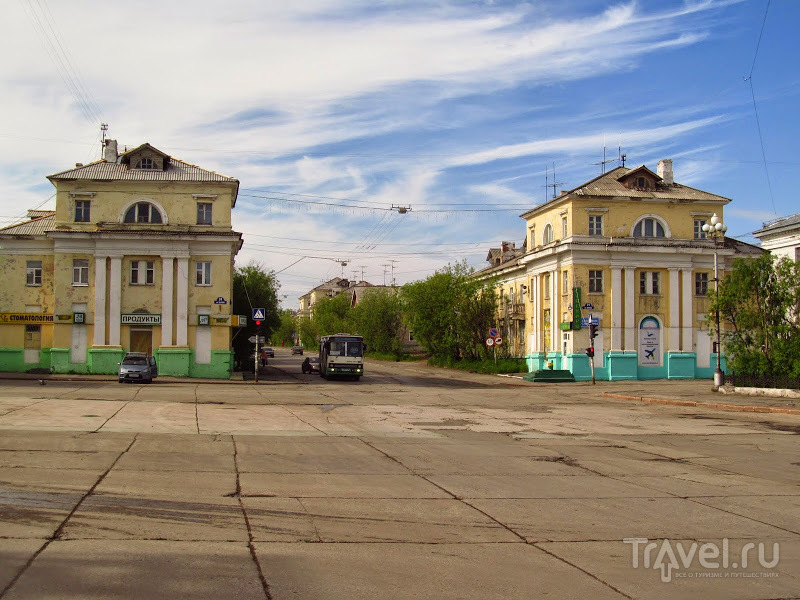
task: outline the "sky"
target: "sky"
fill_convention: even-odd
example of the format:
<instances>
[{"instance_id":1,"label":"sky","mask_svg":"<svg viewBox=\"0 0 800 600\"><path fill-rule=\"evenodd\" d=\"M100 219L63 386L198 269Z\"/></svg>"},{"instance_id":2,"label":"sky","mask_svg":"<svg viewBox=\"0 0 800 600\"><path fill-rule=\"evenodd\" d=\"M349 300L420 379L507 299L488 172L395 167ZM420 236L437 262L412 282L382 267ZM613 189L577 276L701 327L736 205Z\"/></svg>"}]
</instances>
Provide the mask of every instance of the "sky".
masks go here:
<instances>
[{"instance_id":1,"label":"sky","mask_svg":"<svg viewBox=\"0 0 800 600\"><path fill-rule=\"evenodd\" d=\"M800 3L795 0L560 1L296 0L163 1L146 11L127 3L87 0L18 0L4 5L0 39L2 102L0 117L0 227L22 220L28 208L54 208L54 189L45 176L101 158L101 123L108 123L107 136L130 148L146 142L176 158L241 180L232 226L245 237L236 264L255 262L277 273L283 307L297 309L297 297L326 280L341 275L377 284L414 282L457 260L482 269L489 248L525 239L525 224L519 215L553 196L591 179L619 164L620 147L629 168L644 164L655 172L659 158L672 158L676 182L733 199L724 211L728 234L751 243L763 222L800 212L794 175L800 166L800 40Z\"/></svg>"}]
</instances>

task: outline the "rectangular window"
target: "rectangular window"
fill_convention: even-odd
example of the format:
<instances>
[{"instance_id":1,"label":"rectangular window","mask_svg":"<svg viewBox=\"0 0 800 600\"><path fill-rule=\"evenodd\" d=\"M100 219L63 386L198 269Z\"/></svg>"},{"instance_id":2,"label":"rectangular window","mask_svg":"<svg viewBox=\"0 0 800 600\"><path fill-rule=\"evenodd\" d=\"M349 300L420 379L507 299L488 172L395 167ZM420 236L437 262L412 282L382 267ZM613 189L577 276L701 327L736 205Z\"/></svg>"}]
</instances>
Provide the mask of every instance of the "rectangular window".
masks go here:
<instances>
[{"instance_id":1,"label":"rectangular window","mask_svg":"<svg viewBox=\"0 0 800 600\"><path fill-rule=\"evenodd\" d=\"M200 286L204 286L211 285L211 262L196 262L196 285Z\"/></svg>"},{"instance_id":2,"label":"rectangular window","mask_svg":"<svg viewBox=\"0 0 800 600\"><path fill-rule=\"evenodd\" d=\"M589 293L603 293L603 270L589 270Z\"/></svg>"},{"instance_id":3,"label":"rectangular window","mask_svg":"<svg viewBox=\"0 0 800 600\"><path fill-rule=\"evenodd\" d=\"M706 223L706 219L694 219L694 239L706 239L707 235L705 231L703 231L703 227Z\"/></svg>"},{"instance_id":4,"label":"rectangular window","mask_svg":"<svg viewBox=\"0 0 800 600\"><path fill-rule=\"evenodd\" d=\"M131 285L154 285L154 261L131 261L131 272L130 281Z\"/></svg>"},{"instance_id":5,"label":"rectangular window","mask_svg":"<svg viewBox=\"0 0 800 600\"><path fill-rule=\"evenodd\" d=\"M197 225L212 225L212 203L197 203Z\"/></svg>"},{"instance_id":6,"label":"rectangular window","mask_svg":"<svg viewBox=\"0 0 800 600\"><path fill-rule=\"evenodd\" d=\"M589 236L603 236L602 227L602 215L589 215Z\"/></svg>"},{"instance_id":7,"label":"rectangular window","mask_svg":"<svg viewBox=\"0 0 800 600\"><path fill-rule=\"evenodd\" d=\"M660 272L641 271L640 274L640 294L645 295L656 295L660 294Z\"/></svg>"},{"instance_id":8,"label":"rectangular window","mask_svg":"<svg viewBox=\"0 0 800 600\"><path fill-rule=\"evenodd\" d=\"M41 286L42 282L42 261L27 261L26 268L26 285L31 286Z\"/></svg>"},{"instance_id":9,"label":"rectangular window","mask_svg":"<svg viewBox=\"0 0 800 600\"><path fill-rule=\"evenodd\" d=\"M90 222L90 206L91 202L88 200L75 200L75 222Z\"/></svg>"},{"instance_id":10,"label":"rectangular window","mask_svg":"<svg viewBox=\"0 0 800 600\"><path fill-rule=\"evenodd\" d=\"M569 282L568 271L563 271L562 274L562 294L566 296L569 292Z\"/></svg>"},{"instance_id":11,"label":"rectangular window","mask_svg":"<svg viewBox=\"0 0 800 600\"><path fill-rule=\"evenodd\" d=\"M73 273L72 282L73 286L85 286L89 284L89 261L85 259L73 259Z\"/></svg>"},{"instance_id":12,"label":"rectangular window","mask_svg":"<svg viewBox=\"0 0 800 600\"><path fill-rule=\"evenodd\" d=\"M568 225L567 218L565 215L563 218L562 216L562 239L568 238L567 237L568 229Z\"/></svg>"},{"instance_id":13,"label":"rectangular window","mask_svg":"<svg viewBox=\"0 0 800 600\"><path fill-rule=\"evenodd\" d=\"M706 296L708 292L708 282L709 280L708 273L695 273L695 296Z\"/></svg>"},{"instance_id":14,"label":"rectangular window","mask_svg":"<svg viewBox=\"0 0 800 600\"><path fill-rule=\"evenodd\" d=\"M550 273L546 273L543 278L544 294L544 299L550 299Z\"/></svg>"}]
</instances>

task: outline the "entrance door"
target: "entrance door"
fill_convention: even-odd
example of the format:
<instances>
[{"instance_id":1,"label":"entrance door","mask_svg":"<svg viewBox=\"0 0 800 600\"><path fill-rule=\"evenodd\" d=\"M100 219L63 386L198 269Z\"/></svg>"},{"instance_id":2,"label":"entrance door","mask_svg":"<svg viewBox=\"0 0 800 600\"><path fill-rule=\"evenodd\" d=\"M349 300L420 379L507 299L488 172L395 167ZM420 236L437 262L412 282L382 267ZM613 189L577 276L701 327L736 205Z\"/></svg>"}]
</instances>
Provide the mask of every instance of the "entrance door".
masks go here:
<instances>
[{"instance_id":1,"label":"entrance door","mask_svg":"<svg viewBox=\"0 0 800 600\"><path fill-rule=\"evenodd\" d=\"M131 328L130 333L130 352L142 352L152 356L152 328Z\"/></svg>"},{"instance_id":2,"label":"entrance door","mask_svg":"<svg viewBox=\"0 0 800 600\"><path fill-rule=\"evenodd\" d=\"M25 325L24 352L24 364L37 364L40 362L41 348L41 325Z\"/></svg>"}]
</instances>

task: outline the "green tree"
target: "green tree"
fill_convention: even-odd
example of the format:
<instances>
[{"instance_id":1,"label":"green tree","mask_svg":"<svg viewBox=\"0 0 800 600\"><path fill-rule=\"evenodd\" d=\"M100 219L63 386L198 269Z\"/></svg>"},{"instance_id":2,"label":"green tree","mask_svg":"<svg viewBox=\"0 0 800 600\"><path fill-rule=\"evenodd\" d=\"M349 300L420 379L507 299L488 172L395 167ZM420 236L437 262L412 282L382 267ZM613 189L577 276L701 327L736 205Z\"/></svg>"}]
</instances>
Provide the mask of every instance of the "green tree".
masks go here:
<instances>
[{"instance_id":1,"label":"green tree","mask_svg":"<svg viewBox=\"0 0 800 600\"><path fill-rule=\"evenodd\" d=\"M354 332L363 336L369 351L378 353L400 355L402 350L399 334L402 323L402 304L396 290L381 288L374 290L367 288L363 293L360 302L350 310L350 316L354 325Z\"/></svg>"},{"instance_id":2,"label":"green tree","mask_svg":"<svg viewBox=\"0 0 800 600\"><path fill-rule=\"evenodd\" d=\"M355 333L352 329L354 324L350 315L351 307L351 296L347 293L342 293L335 296L324 298L314 306L313 319L317 335L321 336L344 332Z\"/></svg>"},{"instance_id":3,"label":"green tree","mask_svg":"<svg viewBox=\"0 0 800 600\"><path fill-rule=\"evenodd\" d=\"M254 350L253 344L248 341L249 337L255 334L255 325L252 320L251 308L265 308L265 317L262 326L262 334L268 338L280 326L280 318L278 304L278 296L279 284L273 271L268 271L260 264L252 262L242 267L235 267L233 281L233 302L232 309L234 314L246 315L248 319L247 327L239 331L235 336L232 343L236 360L243 363L251 356Z\"/></svg>"},{"instance_id":4,"label":"green tree","mask_svg":"<svg viewBox=\"0 0 800 600\"><path fill-rule=\"evenodd\" d=\"M298 321L292 310L284 310L280 312L280 323L278 327L271 337L272 342L276 345L292 346L294 342L293 336L298 332Z\"/></svg>"},{"instance_id":5,"label":"green tree","mask_svg":"<svg viewBox=\"0 0 800 600\"><path fill-rule=\"evenodd\" d=\"M719 309L721 318L727 325L727 330L723 330L728 368L736 373L754 375L800 376L800 324L798 320L800 304L800 265L787 259L775 260L774 256L766 253L755 259L738 259L734 264L732 272L721 281L719 294L712 302L710 310L712 314Z\"/></svg>"},{"instance_id":6,"label":"green tree","mask_svg":"<svg viewBox=\"0 0 800 600\"><path fill-rule=\"evenodd\" d=\"M424 349L434 357L447 360L474 359L485 356L484 340L495 319L497 297L495 284L474 279L472 270L463 262L448 266L425 280L403 286L402 295L408 325Z\"/></svg>"}]
</instances>

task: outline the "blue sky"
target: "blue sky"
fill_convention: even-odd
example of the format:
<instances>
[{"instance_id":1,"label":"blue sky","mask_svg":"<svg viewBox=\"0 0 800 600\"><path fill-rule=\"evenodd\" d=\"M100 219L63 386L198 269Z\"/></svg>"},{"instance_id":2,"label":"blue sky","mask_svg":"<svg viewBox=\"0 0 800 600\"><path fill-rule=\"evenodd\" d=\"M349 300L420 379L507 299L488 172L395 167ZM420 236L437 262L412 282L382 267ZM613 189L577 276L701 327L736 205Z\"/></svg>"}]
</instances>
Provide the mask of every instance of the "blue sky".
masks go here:
<instances>
[{"instance_id":1,"label":"blue sky","mask_svg":"<svg viewBox=\"0 0 800 600\"><path fill-rule=\"evenodd\" d=\"M603 2L587 0L508 2L361 1L347 0L192 2L164 2L152 13L122 3L76 0L68 3L22 1L5 7L0 49L5 59L0 66L4 110L0 116L0 223L10 224L28 208L53 206L47 175L100 157L100 120L109 123L109 136L130 147L147 142L178 158L240 179L241 189L233 226L246 235L238 263L254 260L279 273L285 307L296 307L296 297L331 276L358 274L374 284L390 281L392 265L397 284L422 278L451 261L464 259L480 269L490 246L524 239L524 223L518 215L546 199L546 171L555 168L559 190L575 187L600 173L604 142L608 159L616 159L620 145L630 167L645 164L654 171L659 158L673 158L676 181L733 199L724 211L730 234L749 242L763 221L800 212L793 175L800 165L797 141L800 137L798 39L800 4L794 0ZM391 206L411 206L404 215Z\"/></svg>"}]
</instances>

